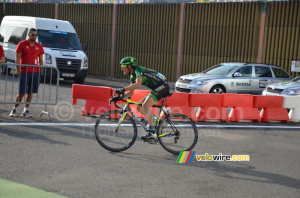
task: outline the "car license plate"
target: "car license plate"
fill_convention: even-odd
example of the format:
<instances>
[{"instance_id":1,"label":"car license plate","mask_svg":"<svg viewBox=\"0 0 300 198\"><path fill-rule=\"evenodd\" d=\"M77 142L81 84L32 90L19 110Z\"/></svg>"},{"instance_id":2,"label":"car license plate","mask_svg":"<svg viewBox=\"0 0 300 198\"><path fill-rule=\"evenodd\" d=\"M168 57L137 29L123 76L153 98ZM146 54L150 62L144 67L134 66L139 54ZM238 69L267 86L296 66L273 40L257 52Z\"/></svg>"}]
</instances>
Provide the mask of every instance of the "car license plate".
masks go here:
<instances>
[{"instance_id":1,"label":"car license plate","mask_svg":"<svg viewBox=\"0 0 300 198\"><path fill-rule=\"evenodd\" d=\"M75 77L75 74L63 73L62 72L61 76L66 77Z\"/></svg>"},{"instance_id":2,"label":"car license plate","mask_svg":"<svg viewBox=\"0 0 300 198\"><path fill-rule=\"evenodd\" d=\"M187 85L186 84L178 83L177 86L181 88L187 88Z\"/></svg>"},{"instance_id":3,"label":"car license plate","mask_svg":"<svg viewBox=\"0 0 300 198\"><path fill-rule=\"evenodd\" d=\"M76 57L74 53L72 52L64 51L60 51L61 55L64 56Z\"/></svg>"}]
</instances>

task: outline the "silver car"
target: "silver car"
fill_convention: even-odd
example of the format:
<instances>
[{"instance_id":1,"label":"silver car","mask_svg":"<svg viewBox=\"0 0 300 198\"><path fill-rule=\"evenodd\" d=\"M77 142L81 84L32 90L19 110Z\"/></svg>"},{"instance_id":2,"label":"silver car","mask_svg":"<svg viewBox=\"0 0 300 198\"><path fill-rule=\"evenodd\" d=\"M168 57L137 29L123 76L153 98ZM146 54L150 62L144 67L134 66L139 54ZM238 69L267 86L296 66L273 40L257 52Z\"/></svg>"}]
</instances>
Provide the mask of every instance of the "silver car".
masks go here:
<instances>
[{"instance_id":1,"label":"silver car","mask_svg":"<svg viewBox=\"0 0 300 198\"><path fill-rule=\"evenodd\" d=\"M196 93L240 93L261 94L268 84L285 81L289 81L293 78L285 71L281 68L277 66L265 64L249 63L243 63L231 62L229 63L222 63L212 67L206 70L201 73L197 73L181 76L175 85L175 89L177 92Z\"/></svg>"},{"instance_id":2,"label":"silver car","mask_svg":"<svg viewBox=\"0 0 300 198\"><path fill-rule=\"evenodd\" d=\"M276 83L268 85L262 93L262 95L269 95L288 96L300 96L300 76L297 77L290 81L278 83Z\"/></svg>"}]
</instances>

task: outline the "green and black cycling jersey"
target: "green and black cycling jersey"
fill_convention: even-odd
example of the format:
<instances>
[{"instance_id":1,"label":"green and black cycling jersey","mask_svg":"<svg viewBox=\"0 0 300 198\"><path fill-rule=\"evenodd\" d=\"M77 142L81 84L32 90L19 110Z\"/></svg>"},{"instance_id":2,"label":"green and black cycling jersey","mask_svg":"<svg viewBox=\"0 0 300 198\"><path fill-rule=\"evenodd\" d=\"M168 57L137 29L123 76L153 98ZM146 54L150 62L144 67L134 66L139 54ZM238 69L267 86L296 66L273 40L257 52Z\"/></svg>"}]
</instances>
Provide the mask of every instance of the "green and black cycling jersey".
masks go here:
<instances>
[{"instance_id":1,"label":"green and black cycling jersey","mask_svg":"<svg viewBox=\"0 0 300 198\"><path fill-rule=\"evenodd\" d=\"M135 66L134 72L130 77L130 81L132 84L136 82L137 77L142 77L142 85L144 85L153 90L152 91L149 95L149 96L153 98L155 102L168 95L169 93L169 88L168 84L164 75L154 70L146 68L141 66L137 66L136 68Z\"/></svg>"},{"instance_id":2,"label":"green and black cycling jersey","mask_svg":"<svg viewBox=\"0 0 300 198\"><path fill-rule=\"evenodd\" d=\"M130 77L131 84L136 82L136 78L141 76L142 78L142 85L144 85L151 89L153 89L160 85L161 84L166 83L166 77L162 74L154 70L146 68L141 66L137 66L134 70L134 72Z\"/></svg>"}]
</instances>

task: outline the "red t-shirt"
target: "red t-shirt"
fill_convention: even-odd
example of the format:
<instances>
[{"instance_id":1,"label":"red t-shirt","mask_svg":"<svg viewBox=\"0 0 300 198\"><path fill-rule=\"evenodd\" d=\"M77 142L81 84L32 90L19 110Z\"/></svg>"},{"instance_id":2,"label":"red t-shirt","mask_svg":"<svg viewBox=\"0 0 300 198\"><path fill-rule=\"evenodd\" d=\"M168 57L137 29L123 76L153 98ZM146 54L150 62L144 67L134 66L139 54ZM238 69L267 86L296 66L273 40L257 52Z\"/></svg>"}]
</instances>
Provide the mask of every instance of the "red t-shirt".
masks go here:
<instances>
[{"instance_id":1,"label":"red t-shirt","mask_svg":"<svg viewBox=\"0 0 300 198\"><path fill-rule=\"evenodd\" d=\"M28 40L24 40L20 42L19 43L16 48L16 52L18 53L22 53L20 61L20 64L37 65L39 65L39 55L43 55L44 53L43 47L38 43L36 41L34 46L30 46L29 42ZM21 72L25 74L27 69L27 73L32 73L33 67L28 67L28 69L24 66L21 67ZM35 72L39 72L39 68L35 66L34 71Z\"/></svg>"},{"instance_id":2,"label":"red t-shirt","mask_svg":"<svg viewBox=\"0 0 300 198\"><path fill-rule=\"evenodd\" d=\"M3 48L0 44L0 57L5 57Z\"/></svg>"}]
</instances>

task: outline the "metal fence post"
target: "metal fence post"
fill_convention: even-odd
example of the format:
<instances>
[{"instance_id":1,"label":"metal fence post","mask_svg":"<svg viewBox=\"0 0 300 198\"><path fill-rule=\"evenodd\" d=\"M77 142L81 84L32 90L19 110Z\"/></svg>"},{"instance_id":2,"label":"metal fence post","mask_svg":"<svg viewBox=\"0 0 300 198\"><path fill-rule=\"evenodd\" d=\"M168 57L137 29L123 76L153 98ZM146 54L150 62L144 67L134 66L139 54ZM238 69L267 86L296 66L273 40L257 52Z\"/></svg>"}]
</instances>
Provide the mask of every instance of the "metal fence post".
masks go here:
<instances>
[{"instance_id":1,"label":"metal fence post","mask_svg":"<svg viewBox=\"0 0 300 198\"><path fill-rule=\"evenodd\" d=\"M261 63L262 61L263 47L264 37L265 25L266 9L266 3L262 3L261 12L261 17L260 28L259 45L258 54L257 63Z\"/></svg>"},{"instance_id":2,"label":"metal fence post","mask_svg":"<svg viewBox=\"0 0 300 198\"><path fill-rule=\"evenodd\" d=\"M5 15L5 0L3 2L3 18Z\"/></svg>"},{"instance_id":3,"label":"metal fence post","mask_svg":"<svg viewBox=\"0 0 300 198\"><path fill-rule=\"evenodd\" d=\"M58 19L58 5L59 7L58 3L55 3L55 19Z\"/></svg>"},{"instance_id":4,"label":"metal fence post","mask_svg":"<svg viewBox=\"0 0 300 198\"><path fill-rule=\"evenodd\" d=\"M177 66L176 79L178 79L180 75L181 56L182 45L183 29L184 12L185 3L181 3L180 16L179 33L178 44L177 61Z\"/></svg>"},{"instance_id":5,"label":"metal fence post","mask_svg":"<svg viewBox=\"0 0 300 198\"><path fill-rule=\"evenodd\" d=\"M112 38L111 55L111 61L110 76L110 80L112 80L114 76L114 64L115 60L114 62L115 56L115 47L116 31L116 21L117 9L117 5L115 4L113 4L113 13L112 34Z\"/></svg>"}]
</instances>

